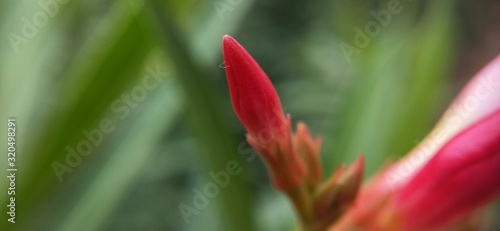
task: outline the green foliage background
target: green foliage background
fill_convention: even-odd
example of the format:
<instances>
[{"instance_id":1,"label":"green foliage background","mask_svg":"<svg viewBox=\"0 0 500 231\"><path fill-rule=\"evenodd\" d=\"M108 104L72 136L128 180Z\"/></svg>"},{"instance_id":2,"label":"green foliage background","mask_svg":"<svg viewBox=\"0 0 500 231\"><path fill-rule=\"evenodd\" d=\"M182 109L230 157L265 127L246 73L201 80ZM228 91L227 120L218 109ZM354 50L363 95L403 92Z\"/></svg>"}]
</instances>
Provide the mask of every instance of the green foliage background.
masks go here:
<instances>
[{"instance_id":1,"label":"green foliage background","mask_svg":"<svg viewBox=\"0 0 500 231\"><path fill-rule=\"evenodd\" d=\"M16 224L8 224L5 206L0 213L0 230L239 230L291 230L294 216L290 206L283 196L272 189L264 167L258 158L253 159L244 137L244 131L231 109L222 62L221 39L224 34L230 34L246 47L267 73L276 87L286 111L292 115L293 122L305 121L314 133L326 137L322 157L327 174L341 164L350 162L361 152L367 159L367 178L389 158L398 158L410 150L432 127L458 90L475 71L500 52L497 25L490 23L494 18L482 10L499 6L494 0L472 3L464 1L401 1L402 13L392 14L388 24L348 61L340 47L343 42L355 46L355 26L364 30L366 24L376 20L370 13L388 9L388 1L334 0L303 1L263 0L173 1L169 0L81 1L8 1L0 1L0 131L6 131L6 118L15 117L17 122ZM65 163L68 153L66 146L76 147L85 137L81 131L96 129L104 118L112 119L115 129L107 135L59 182L52 166L53 161ZM194 189L202 190L212 180L209 173L222 171L231 160L238 161L243 173L231 177L229 184L186 222L178 209L181 203L193 206ZM159 87L147 92L145 99L138 102L123 119L110 106L141 84L148 67L166 72ZM12 43L12 34L23 36L24 17L31 22L46 2L55 3L54 14L29 38L17 45ZM7 177L0 177L0 204L7 204ZM0 174L7 174L6 155L1 154ZM483 44L486 38L498 41L492 45ZM0 142L0 150L7 150L6 142ZM6 141L6 132L0 132L0 140ZM465 52L478 46L479 52Z\"/></svg>"}]
</instances>

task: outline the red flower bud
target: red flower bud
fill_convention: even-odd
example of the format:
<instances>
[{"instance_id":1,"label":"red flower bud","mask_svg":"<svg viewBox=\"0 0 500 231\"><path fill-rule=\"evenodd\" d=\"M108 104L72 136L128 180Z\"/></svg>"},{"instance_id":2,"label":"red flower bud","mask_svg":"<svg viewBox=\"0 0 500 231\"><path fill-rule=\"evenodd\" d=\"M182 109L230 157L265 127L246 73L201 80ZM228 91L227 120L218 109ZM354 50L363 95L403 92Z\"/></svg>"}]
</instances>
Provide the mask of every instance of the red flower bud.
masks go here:
<instances>
[{"instance_id":1,"label":"red flower bud","mask_svg":"<svg viewBox=\"0 0 500 231\"><path fill-rule=\"evenodd\" d=\"M241 122L248 132L247 139L251 146L260 153L269 171L273 183L278 190L285 192L289 192L296 189L302 184L306 171L306 167L298 152L296 151L292 142L292 138L290 118L284 116L279 98L272 84L267 76L257 63L243 47L231 37L226 35L223 39L223 51L227 77L233 109Z\"/></svg>"},{"instance_id":2,"label":"red flower bud","mask_svg":"<svg viewBox=\"0 0 500 231\"><path fill-rule=\"evenodd\" d=\"M234 111L243 125L251 136L255 138L272 137L281 133L285 126L285 118L278 95L270 80L258 64L251 56L238 42L226 34L223 38L223 50L226 74L230 92L230 95Z\"/></svg>"},{"instance_id":3,"label":"red flower bud","mask_svg":"<svg viewBox=\"0 0 500 231\"><path fill-rule=\"evenodd\" d=\"M443 146L437 153L396 195L396 205L403 219L405 230L420 230L426 228L432 228L448 224L463 218L474 210L500 196L500 109L476 123L460 133Z\"/></svg>"}]
</instances>

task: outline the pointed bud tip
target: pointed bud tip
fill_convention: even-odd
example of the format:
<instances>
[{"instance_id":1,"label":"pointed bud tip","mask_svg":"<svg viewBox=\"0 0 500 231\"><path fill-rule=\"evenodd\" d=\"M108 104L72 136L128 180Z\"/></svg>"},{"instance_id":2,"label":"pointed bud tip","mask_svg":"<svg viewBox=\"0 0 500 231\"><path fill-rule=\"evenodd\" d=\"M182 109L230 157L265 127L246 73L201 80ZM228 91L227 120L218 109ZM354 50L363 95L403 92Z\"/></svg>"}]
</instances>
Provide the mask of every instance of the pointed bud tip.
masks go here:
<instances>
[{"instance_id":1,"label":"pointed bud tip","mask_svg":"<svg viewBox=\"0 0 500 231\"><path fill-rule=\"evenodd\" d=\"M348 167L344 174L346 176L350 176L355 175L359 177L362 177L365 163L364 157L363 155L359 155L355 162L348 166Z\"/></svg>"},{"instance_id":2,"label":"pointed bud tip","mask_svg":"<svg viewBox=\"0 0 500 231\"><path fill-rule=\"evenodd\" d=\"M281 128L285 127L285 118L278 95L271 82L265 73L259 65L243 46L234 39L228 35L224 35L222 40L225 70L229 88L232 105L236 114L249 133L257 137L260 134L266 134L281 135L283 132Z\"/></svg>"},{"instance_id":3,"label":"pointed bud tip","mask_svg":"<svg viewBox=\"0 0 500 231\"><path fill-rule=\"evenodd\" d=\"M222 41L222 42L224 53L226 53L230 50L228 49L235 50L236 45L241 47L241 46L235 39L228 35L224 35Z\"/></svg>"},{"instance_id":4,"label":"pointed bud tip","mask_svg":"<svg viewBox=\"0 0 500 231\"><path fill-rule=\"evenodd\" d=\"M358 171L362 171L364 170L365 160L364 156L360 154L357 159L355 163L356 167L356 168Z\"/></svg>"},{"instance_id":5,"label":"pointed bud tip","mask_svg":"<svg viewBox=\"0 0 500 231\"><path fill-rule=\"evenodd\" d=\"M223 36L223 41L234 40L230 35L226 34Z\"/></svg>"},{"instance_id":6,"label":"pointed bud tip","mask_svg":"<svg viewBox=\"0 0 500 231\"><path fill-rule=\"evenodd\" d=\"M222 40L223 46L226 46L227 45L233 41L235 40L230 36L226 34L226 35L223 36Z\"/></svg>"}]
</instances>

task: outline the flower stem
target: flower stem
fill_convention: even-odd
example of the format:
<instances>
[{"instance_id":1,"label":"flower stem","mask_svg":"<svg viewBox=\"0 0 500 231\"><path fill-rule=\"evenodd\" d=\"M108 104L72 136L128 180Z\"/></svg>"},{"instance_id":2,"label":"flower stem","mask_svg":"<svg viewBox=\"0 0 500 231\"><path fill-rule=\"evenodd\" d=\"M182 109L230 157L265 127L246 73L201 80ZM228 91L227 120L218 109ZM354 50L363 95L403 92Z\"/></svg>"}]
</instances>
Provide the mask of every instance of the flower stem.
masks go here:
<instances>
[{"instance_id":1,"label":"flower stem","mask_svg":"<svg viewBox=\"0 0 500 231\"><path fill-rule=\"evenodd\" d=\"M308 231L313 221L312 206L309 193L306 187L306 185L302 185L294 190L290 191L287 193L289 197L294 205L300 218L300 227L296 230L304 231Z\"/></svg>"}]
</instances>

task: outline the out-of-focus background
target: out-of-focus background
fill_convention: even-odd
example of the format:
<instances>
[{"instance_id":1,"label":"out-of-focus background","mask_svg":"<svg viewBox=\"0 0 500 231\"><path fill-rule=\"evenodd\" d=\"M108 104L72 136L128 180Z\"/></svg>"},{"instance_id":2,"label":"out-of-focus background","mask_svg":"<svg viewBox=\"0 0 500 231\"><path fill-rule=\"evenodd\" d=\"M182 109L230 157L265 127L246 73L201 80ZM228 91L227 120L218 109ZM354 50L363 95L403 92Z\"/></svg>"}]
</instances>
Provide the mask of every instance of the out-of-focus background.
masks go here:
<instances>
[{"instance_id":1,"label":"out-of-focus background","mask_svg":"<svg viewBox=\"0 0 500 231\"><path fill-rule=\"evenodd\" d=\"M460 88L486 63L500 53L500 2L495 0L476 1L346 0L293 1L275 0L186 0L182 1L160 0L87 1L57 0L19 1L0 1L0 190L0 230L194 230L215 231L290 230L294 221L294 214L287 200L272 188L262 163L245 141L245 132L231 109L222 61L221 39L224 34L232 35L256 58L277 88L286 112L291 113L293 122L305 121L314 133L325 137L322 159L327 175L341 163L349 163L360 153L366 154L368 179L389 157L396 159L406 153L428 133ZM16 118L16 224L8 223L7 137L7 118ZM223 176L229 164L239 170L228 179ZM500 214L491 211L491 218Z\"/></svg>"}]
</instances>

